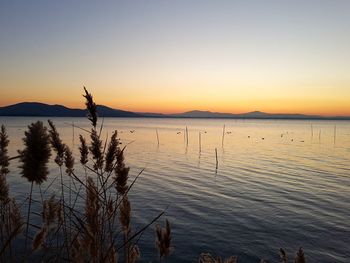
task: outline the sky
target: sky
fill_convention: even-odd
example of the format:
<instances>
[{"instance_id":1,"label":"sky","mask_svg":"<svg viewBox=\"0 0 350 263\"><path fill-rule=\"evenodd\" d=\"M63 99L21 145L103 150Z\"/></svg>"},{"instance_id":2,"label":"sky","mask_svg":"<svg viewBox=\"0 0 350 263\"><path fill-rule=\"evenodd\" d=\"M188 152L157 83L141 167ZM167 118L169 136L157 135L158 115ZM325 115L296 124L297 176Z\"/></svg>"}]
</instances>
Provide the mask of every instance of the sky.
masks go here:
<instances>
[{"instance_id":1,"label":"sky","mask_svg":"<svg viewBox=\"0 0 350 263\"><path fill-rule=\"evenodd\" d=\"M193 110L207 110L219 112L238 113L258 110L273 113L296 113L330 115L350 115L350 1L346 0L282 0L244 0L240 1L172 0L107 1L0 0L0 106L26 101L34 101L83 108L83 86L93 93L96 102L115 108L140 112L153 112L172 113Z\"/></svg>"}]
</instances>

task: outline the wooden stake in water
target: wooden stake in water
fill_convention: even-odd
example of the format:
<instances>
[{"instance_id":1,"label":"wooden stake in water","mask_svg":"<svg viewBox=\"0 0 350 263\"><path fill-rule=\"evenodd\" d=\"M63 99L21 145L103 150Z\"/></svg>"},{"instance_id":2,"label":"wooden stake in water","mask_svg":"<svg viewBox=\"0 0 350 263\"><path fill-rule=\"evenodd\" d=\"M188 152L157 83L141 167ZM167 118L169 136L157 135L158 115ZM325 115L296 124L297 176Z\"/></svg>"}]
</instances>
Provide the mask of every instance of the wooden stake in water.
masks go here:
<instances>
[{"instance_id":1,"label":"wooden stake in water","mask_svg":"<svg viewBox=\"0 0 350 263\"><path fill-rule=\"evenodd\" d=\"M199 153L201 153L201 132L199 132Z\"/></svg>"},{"instance_id":2,"label":"wooden stake in water","mask_svg":"<svg viewBox=\"0 0 350 263\"><path fill-rule=\"evenodd\" d=\"M188 146L188 140L189 142L188 133L188 129L186 125L186 146Z\"/></svg>"},{"instance_id":3,"label":"wooden stake in water","mask_svg":"<svg viewBox=\"0 0 350 263\"><path fill-rule=\"evenodd\" d=\"M313 125L311 123L311 138L313 138Z\"/></svg>"},{"instance_id":4,"label":"wooden stake in water","mask_svg":"<svg viewBox=\"0 0 350 263\"><path fill-rule=\"evenodd\" d=\"M158 130L156 128L156 132L158 147L159 145L159 137Z\"/></svg>"},{"instance_id":5,"label":"wooden stake in water","mask_svg":"<svg viewBox=\"0 0 350 263\"><path fill-rule=\"evenodd\" d=\"M321 129L319 132L319 143L321 143Z\"/></svg>"},{"instance_id":6,"label":"wooden stake in water","mask_svg":"<svg viewBox=\"0 0 350 263\"><path fill-rule=\"evenodd\" d=\"M215 152L216 162L216 171L218 168L218 159L217 152L217 148L215 148Z\"/></svg>"},{"instance_id":7,"label":"wooden stake in water","mask_svg":"<svg viewBox=\"0 0 350 263\"><path fill-rule=\"evenodd\" d=\"M225 124L223 127L222 141L222 148L224 144L225 128Z\"/></svg>"}]
</instances>

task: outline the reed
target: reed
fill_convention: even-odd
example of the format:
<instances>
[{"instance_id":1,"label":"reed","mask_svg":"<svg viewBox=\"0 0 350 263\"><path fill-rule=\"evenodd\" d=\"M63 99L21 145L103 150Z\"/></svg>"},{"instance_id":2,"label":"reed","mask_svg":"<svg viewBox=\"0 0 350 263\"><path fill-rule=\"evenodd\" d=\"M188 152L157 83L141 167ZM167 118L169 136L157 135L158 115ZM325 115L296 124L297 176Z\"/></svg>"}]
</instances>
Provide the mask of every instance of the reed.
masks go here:
<instances>
[{"instance_id":1,"label":"reed","mask_svg":"<svg viewBox=\"0 0 350 263\"><path fill-rule=\"evenodd\" d=\"M171 229L169 221L166 218L166 225L164 228L159 225L156 226L156 248L157 246L159 253L159 257L161 263L162 258L165 257L169 256L172 251L171 244L171 238L172 240L171 233Z\"/></svg>"}]
</instances>

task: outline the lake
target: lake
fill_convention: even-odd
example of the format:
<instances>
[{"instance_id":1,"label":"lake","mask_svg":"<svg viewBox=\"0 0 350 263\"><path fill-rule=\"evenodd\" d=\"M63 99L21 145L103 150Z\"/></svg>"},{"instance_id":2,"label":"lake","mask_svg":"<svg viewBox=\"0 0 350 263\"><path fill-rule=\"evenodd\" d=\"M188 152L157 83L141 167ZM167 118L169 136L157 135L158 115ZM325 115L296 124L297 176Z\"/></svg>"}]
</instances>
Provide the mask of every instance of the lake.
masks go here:
<instances>
[{"instance_id":1,"label":"lake","mask_svg":"<svg viewBox=\"0 0 350 263\"><path fill-rule=\"evenodd\" d=\"M190 119L134 118L105 118L104 122L103 139L117 129L124 145L128 144L125 153L126 163L131 167L130 174L131 180L145 167L143 172L129 194L132 207L132 226L134 231L149 223L160 211L167 208L165 216L158 222L163 224L166 217L172 225L174 251L166 262L197 262L200 253L205 252L224 257L239 255L239 262L258 262L262 258L275 262L279 260L278 251L280 247L285 248L291 261L301 245L309 262L350 262L350 121L270 120ZM88 120L81 118L52 118L65 142L73 148L78 161L79 133L87 137L86 132L78 128L89 128ZM39 119L46 122L46 118L0 117L0 123L6 124L11 142L9 151L11 156L17 155L17 150L23 148L21 139L28 124ZM20 176L17 161L13 161L10 168L11 172L8 176L12 196L22 201L27 197L30 185ZM151 226L142 236L139 242L141 253L141 262L157 261L157 251L155 247L155 226ZM51 162L49 180L58 174L58 168ZM76 173L82 173L83 169L78 162L75 167ZM186 125L188 129L188 143L184 135ZM218 166L216 170L215 148L217 152ZM51 191L59 191L53 184ZM223 125L225 125L225 134L223 140ZM158 145L156 131L160 137ZM201 145L199 145L199 132L201 136Z\"/></svg>"}]
</instances>

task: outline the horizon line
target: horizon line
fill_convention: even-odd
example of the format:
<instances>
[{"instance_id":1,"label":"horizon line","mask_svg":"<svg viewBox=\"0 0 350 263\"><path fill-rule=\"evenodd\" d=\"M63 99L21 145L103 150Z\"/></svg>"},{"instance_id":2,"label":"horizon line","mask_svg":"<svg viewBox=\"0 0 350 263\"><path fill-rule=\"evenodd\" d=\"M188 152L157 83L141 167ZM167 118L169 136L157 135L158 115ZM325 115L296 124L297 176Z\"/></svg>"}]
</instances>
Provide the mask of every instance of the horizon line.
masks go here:
<instances>
[{"instance_id":1,"label":"horizon line","mask_svg":"<svg viewBox=\"0 0 350 263\"><path fill-rule=\"evenodd\" d=\"M350 115L342 114L333 115L315 114L311 114L296 112L291 113L285 112L271 112L256 110L246 111L237 113L206 110L200 110L196 109L180 111L180 112L167 113L155 111L156 112L150 111L143 111L125 110L120 108L116 108L102 104L97 104L97 106L101 106L109 108L115 110L140 114L156 114L163 115L166 117L173 115L182 114L193 112L200 112L205 113L205 112L213 114L221 114L238 115L242 115L252 113L260 113L272 115L286 115L291 116L296 115L300 115L308 117L321 118L350 118ZM84 108L74 107L70 107L63 104L59 104L55 103L52 104L44 102L32 101L24 101L5 105L0 105L0 108L8 107L20 104L41 104L51 106L61 106L71 110L84 110Z\"/></svg>"}]
</instances>

